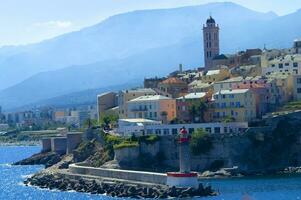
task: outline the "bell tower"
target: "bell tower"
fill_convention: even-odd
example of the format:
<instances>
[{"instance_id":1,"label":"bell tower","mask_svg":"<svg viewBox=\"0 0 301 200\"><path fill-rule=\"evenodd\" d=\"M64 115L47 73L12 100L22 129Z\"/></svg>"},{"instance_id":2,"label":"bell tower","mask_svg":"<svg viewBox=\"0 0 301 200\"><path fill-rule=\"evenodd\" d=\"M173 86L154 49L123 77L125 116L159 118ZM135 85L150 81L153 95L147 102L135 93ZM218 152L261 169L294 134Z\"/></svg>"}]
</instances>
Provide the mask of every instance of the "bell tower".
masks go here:
<instances>
[{"instance_id":1,"label":"bell tower","mask_svg":"<svg viewBox=\"0 0 301 200\"><path fill-rule=\"evenodd\" d=\"M219 28L218 24L216 24L214 19L211 16L207 19L206 24L203 25L203 32L204 52L204 59L205 69L207 70L213 67L212 64L212 59L216 56L220 54L219 37Z\"/></svg>"}]
</instances>

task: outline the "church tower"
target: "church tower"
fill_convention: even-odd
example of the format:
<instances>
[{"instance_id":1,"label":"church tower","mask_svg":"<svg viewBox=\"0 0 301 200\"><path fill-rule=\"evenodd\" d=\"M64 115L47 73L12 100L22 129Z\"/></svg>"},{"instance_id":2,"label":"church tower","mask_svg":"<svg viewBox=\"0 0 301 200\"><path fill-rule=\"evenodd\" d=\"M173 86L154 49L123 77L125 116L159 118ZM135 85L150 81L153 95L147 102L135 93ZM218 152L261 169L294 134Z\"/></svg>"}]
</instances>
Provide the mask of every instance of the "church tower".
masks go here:
<instances>
[{"instance_id":1,"label":"church tower","mask_svg":"<svg viewBox=\"0 0 301 200\"><path fill-rule=\"evenodd\" d=\"M216 24L214 19L210 16L207 20L205 25L203 25L203 35L204 49L204 53L205 69L207 70L213 67L212 64L212 60L215 56L219 55L220 51L219 42L219 26Z\"/></svg>"}]
</instances>

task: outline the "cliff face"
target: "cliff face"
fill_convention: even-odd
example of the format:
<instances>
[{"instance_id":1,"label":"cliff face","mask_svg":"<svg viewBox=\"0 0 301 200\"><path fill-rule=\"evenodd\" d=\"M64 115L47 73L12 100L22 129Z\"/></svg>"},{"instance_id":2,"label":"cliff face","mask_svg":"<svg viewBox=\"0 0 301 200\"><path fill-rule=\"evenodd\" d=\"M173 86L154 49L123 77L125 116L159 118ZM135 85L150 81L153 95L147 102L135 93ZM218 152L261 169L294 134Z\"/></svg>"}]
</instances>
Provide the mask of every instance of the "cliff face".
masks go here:
<instances>
[{"instance_id":1,"label":"cliff face","mask_svg":"<svg viewBox=\"0 0 301 200\"><path fill-rule=\"evenodd\" d=\"M292 166L292 167L301 166L301 124L299 119L301 115L299 114L281 116L273 120L278 122L268 131L266 127L262 129L258 128L243 135L219 135L211 136L212 147L207 153L199 155L193 155L191 158L191 164L192 170L196 171L213 170L221 168L230 168L235 166L239 167L239 171L245 174L252 173L272 173L283 169ZM153 144L142 144L138 147L129 149L126 148L115 151L115 160L119 163L121 167L129 169L138 168L152 170L164 171L172 169L177 170L179 165L178 156L178 144L173 136L165 136Z\"/></svg>"}]
</instances>

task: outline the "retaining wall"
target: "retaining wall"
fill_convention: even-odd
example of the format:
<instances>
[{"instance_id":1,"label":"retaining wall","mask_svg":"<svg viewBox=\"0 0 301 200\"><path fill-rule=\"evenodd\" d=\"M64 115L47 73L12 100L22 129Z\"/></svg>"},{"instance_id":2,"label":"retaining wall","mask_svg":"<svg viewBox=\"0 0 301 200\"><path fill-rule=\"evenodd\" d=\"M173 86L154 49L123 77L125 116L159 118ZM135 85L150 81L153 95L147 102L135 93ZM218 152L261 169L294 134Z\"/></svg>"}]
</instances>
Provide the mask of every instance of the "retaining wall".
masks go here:
<instances>
[{"instance_id":1,"label":"retaining wall","mask_svg":"<svg viewBox=\"0 0 301 200\"><path fill-rule=\"evenodd\" d=\"M50 152L51 150L51 138L45 138L41 140L42 144L42 150L40 151L45 152Z\"/></svg>"},{"instance_id":2,"label":"retaining wall","mask_svg":"<svg viewBox=\"0 0 301 200\"><path fill-rule=\"evenodd\" d=\"M78 147L78 146L82 141L82 135L84 134L80 133L68 133L67 136L67 154L73 153L71 152Z\"/></svg>"},{"instance_id":3,"label":"retaining wall","mask_svg":"<svg viewBox=\"0 0 301 200\"><path fill-rule=\"evenodd\" d=\"M67 149L67 138L65 137L59 137L55 138L51 138L51 151L54 152L58 153L59 154L65 154Z\"/></svg>"},{"instance_id":4,"label":"retaining wall","mask_svg":"<svg viewBox=\"0 0 301 200\"><path fill-rule=\"evenodd\" d=\"M69 171L74 174L90 175L109 178L116 179L121 179L125 180L141 182L157 184L166 185L167 178L166 174L161 173L157 173L140 171L133 171L127 170L111 169L97 168L85 166L78 163L76 164L73 164L69 165Z\"/></svg>"}]
</instances>

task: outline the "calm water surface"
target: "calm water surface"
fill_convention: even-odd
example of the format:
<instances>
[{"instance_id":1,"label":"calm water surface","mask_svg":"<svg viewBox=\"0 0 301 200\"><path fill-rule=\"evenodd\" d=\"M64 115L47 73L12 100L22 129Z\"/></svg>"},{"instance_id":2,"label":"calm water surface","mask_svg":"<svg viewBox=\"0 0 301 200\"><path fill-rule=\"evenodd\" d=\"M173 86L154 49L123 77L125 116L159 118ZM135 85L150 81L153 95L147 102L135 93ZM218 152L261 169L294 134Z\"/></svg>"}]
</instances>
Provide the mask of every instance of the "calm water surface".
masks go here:
<instances>
[{"instance_id":1,"label":"calm water surface","mask_svg":"<svg viewBox=\"0 0 301 200\"><path fill-rule=\"evenodd\" d=\"M71 192L64 192L43 190L32 187L27 187L22 184L22 181L29 175L30 175L44 168L41 166L11 166L10 163L20 160L20 159L28 157L33 154L39 152L40 147L0 147L0 200L4 199L7 200L30 199L34 200L37 199L41 200L72 199L84 200L87 199L110 200L116 198L107 197L99 195L93 195ZM301 176L294 176L292 177L268 177L257 179L252 178L219 180L213 180L205 181L205 184L210 184L222 194L220 196L207 198L200 198L203 200L272 200L301 200Z\"/></svg>"}]
</instances>

